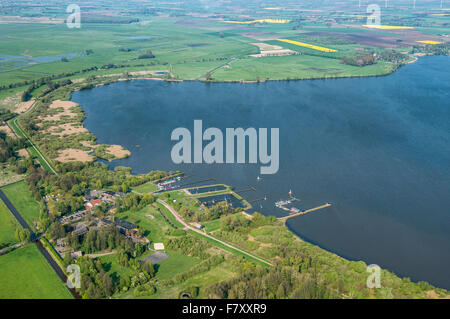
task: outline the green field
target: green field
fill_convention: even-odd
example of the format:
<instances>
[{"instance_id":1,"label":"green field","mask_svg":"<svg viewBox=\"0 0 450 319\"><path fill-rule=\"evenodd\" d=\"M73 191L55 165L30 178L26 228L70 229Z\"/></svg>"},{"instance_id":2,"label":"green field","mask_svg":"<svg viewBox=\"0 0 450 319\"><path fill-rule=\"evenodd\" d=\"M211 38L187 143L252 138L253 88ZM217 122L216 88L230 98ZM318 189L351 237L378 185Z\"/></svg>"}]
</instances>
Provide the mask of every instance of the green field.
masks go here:
<instances>
[{"instance_id":1,"label":"green field","mask_svg":"<svg viewBox=\"0 0 450 319\"><path fill-rule=\"evenodd\" d=\"M27 185L24 181L16 183L1 188L8 198L28 224L31 228L35 229L34 225L34 221L38 221L39 219L40 210L39 203L33 199Z\"/></svg>"},{"instance_id":2,"label":"green field","mask_svg":"<svg viewBox=\"0 0 450 319\"><path fill-rule=\"evenodd\" d=\"M146 183L132 188L133 190L139 193L149 193L153 192L157 190L157 186L155 184L151 183Z\"/></svg>"},{"instance_id":3,"label":"green field","mask_svg":"<svg viewBox=\"0 0 450 319\"><path fill-rule=\"evenodd\" d=\"M28 244L28 245L0 257L0 299L35 299L39 298L46 299L69 299L73 297L70 292L41 254L35 244Z\"/></svg>"},{"instance_id":4,"label":"green field","mask_svg":"<svg viewBox=\"0 0 450 319\"><path fill-rule=\"evenodd\" d=\"M101 262L106 272L108 272L112 277L115 283L119 283L120 279L124 277L124 276L128 276L133 274L133 272L130 268L121 266L117 261L116 258L117 258L117 254L110 254L112 255L107 255L99 257L98 258Z\"/></svg>"},{"instance_id":5,"label":"green field","mask_svg":"<svg viewBox=\"0 0 450 319\"><path fill-rule=\"evenodd\" d=\"M204 224L206 231L206 232L210 233L220 228L221 224L220 218L215 220L211 221L204 223Z\"/></svg>"},{"instance_id":6,"label":"green field","mask_svg":"<svg viewBox=\"0 0 450 319\"><path fill-rule=\"evenodd\" d=\"M275 40L258 40L247 35L252 32L272 34L276 37L302 40L335 48L339 50L336 56L344 55L355 56L355 48L371 48L352 42L344 43L328 41L321 43L319 38L310 37L302 35L309 32L323 32L388 36L401 37L394 32L362 29L345 26L330 28L320 23L304 24L302 30L293 30L291 24L268 24L256 26L240 25L232 25L199 19L182 19L152 16L145 19L146 23L138 24L93 24L85 23L82 28L76 30L67 28L64 24L34 24L12 23L2 25L2 32L10 36L0 39L0 56L25 56L29 58L43 58L37 62L19 63L6 60L0 64L0 85L19 82L69 72L76 72L96 66L101 67L109 63L122 66L111 69L103 69L83 74L72 75L67 78L84 78L89 75L112 74L142 70L169 70L175 79L190 80L204 79L207 72L211 72L213 81L266 80L295 79L376 75L385 74L392 71L389 64L379 63L373 66L357 67L340 64L339 59L331 59L319 56L293 56L254 58L248 56L259 52L258 48L251 43L262 42L279 45L303 53L319 53ZM445 34L450 29L443 27L425 27L420 29L429 34ZM20 92L19 88L11 88L0 92L0 98ZM145 51L150 49L156 58L150 59L137 59ZM59 56L65 54L72 54L68 62L62 62ZM230 62L231 69L220 68ZM35 95L44 88L41 87L31 94ZM92 50L90 54L85 54L85 50ZM203 27L193 27L197 24Z\"/></svg>"},{"instance_id":7,"label":"green field","mask_svg":"<svg viewBox=\"0 0 450 319\"><path fill-rule=\"evenodd\" d=\"M175 252L171 251L167 251L170 257L163 261L156 267L157 271L155 278L159 280L163 280L170 279L178 273L182 273L188 271L192 267L201 261L200 259L193 257L188 256Z\"/></svg>"},{"instance_id":8,"label":"green field","mask_svg":"<svg viewBox=\"0 0 450 319\"><path fill-rule=\"evenodd\" d=\"M300 79L345 77L359 76L380 75L390 73L392 65L387 63L379 63L364 67L359 67L341 64L339 60L330 58L306 55L268 57L251 59L249 58L235 61L230 64L231 68L218 70L211 75L215 81L232 81L238 78L249 81L266 80L266 79L275 80Z\"/></svg>"},{"instance_id":9,"label":"green field","mask_svg":"<svg viewBox=\"0 0 450 319\"><path fill-rule=\"evenodd\" d=\"M12 245L18 241L15 235L15 231L20 225L12 214L2 201L0 201L0 249L4 247Z\"/></svg>"}]
</instances>

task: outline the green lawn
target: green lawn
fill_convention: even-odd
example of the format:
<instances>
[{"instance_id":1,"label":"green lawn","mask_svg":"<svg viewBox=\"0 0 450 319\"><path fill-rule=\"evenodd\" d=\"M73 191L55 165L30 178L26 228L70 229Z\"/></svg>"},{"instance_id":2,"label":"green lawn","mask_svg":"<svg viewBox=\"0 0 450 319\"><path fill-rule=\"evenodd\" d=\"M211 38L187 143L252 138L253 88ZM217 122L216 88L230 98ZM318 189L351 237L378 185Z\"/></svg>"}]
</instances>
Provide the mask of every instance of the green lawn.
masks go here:
<instances>
[{"instance_id":1,"label":"green lawn","mask_svg":"<svg viewBox=\"0 0 450 319\"><path fill-rule=\"evenodd\" d=\"M241 79L251 81L271 79L272 80L301 79L308 79L328 77L340 77L359 76L380 75L389 73L391 70L391 65L384 62L380 62L376 64L363 67L352 66L341 64L339 59L335 59L323 57L307 55L295 55L291 56L272 57L256 58L247 58L235 61L230 64L231 67L227 69L222 68L214 72L212 76L213 80L218 81L232 81L236 79Z\"/></svg>"},{"instance_id":2,"label":"green lawn","mask_svg":"<svg viewBox=\"0 0 450 319\"><path fill-rule=\"evenodd\" d=\"M133 272L131 268L121 266L117 261L116 258L117 258L117 254L114 254L110 255L102 256L98 258L101 262L106 272L108 272L116 283L119 283L120 279L120 278L131 275Z\"/></svg>"},{"instance_id":3,"label":"green lawn","mask_svg":"<svg viewBox=\"0 0 450 319\"><path fill-rule=\"evenodd\" d=\"M219 229L221 224L220 219L218 219L204 223L205 228L208 233L212 232L218 229Z\"/></svg>"},{"instance_id":4,"label":"green lawn","mask_svg":"<svg viewBox=\"0 0 450 319\"><path fill-rule=\"evenodd\" d=\"M39 203L35 201L32 197L27 185L26 182L22 181L17 183L6 186L1 188L11 202L19 212L24 219L31 228L35 229L34 225L34 221L38 221L39 217L40 211Z\"/></svg>"},{"instance_id":5,"label":"green lawn","mask_svg":"<svg viewBox=\"0 0 450 319\"><path fill-rule=\"evenodd\" d=\"M20 225L12 214L3 202L4 201L0 201L0 248L8 246L13 244L18 241L15 236L15 231Z\"/></svg>"},{"instance_id":6,"label":"green lawn","mask_svg":"<svg viewBox=\"0 0 450 319\"><path fill-rule=\"evenodd\" d=\"M154 184L149 182L142 185L136 186L138 187L133 187L132 189L137 192L142 193L148 193L153 192L157 190L157 186Z\"/></svg>"},{"instance_id":7,"label":"green lawn","mask_svg":"<svg viewBox=\"0 0 450 319\"><path fill-rule=\"evenodd\" d=\"M67 299L72 298L72 295L39 251L36 244L28 244L28 245L0 257L0 299Z\"/></svg>"},{"instance_id":8,"label":"green lawn","mask_svg":"<svg viewBox=\"0 0 450 319\"><path fill-rule=\"evenodd\" d=\"M157 267L157 272L155 277L159 280L164 280L169 279L176 275L176 274L186 272L192 267L197 264L202 260L194 257L190 257L177 252L167 251L170 256L169 258L161 262Z\"/></svg>"},{"instance_id":9,"label":"green lawn","mask_svg":"<svg viewBox=\"0 0 450 319\"><path fill-rule=\"evenodd\" d=\"M180 285L180 288L184 288L192 286L205 287L211 284L220 282L221 281L232 278L235 274L232 269L232 268L229 264L225 262L213 268L206 272L197 275L188 279ZM199 298L206 298L208 297L202 294L202 288L200 291Z\"/></svg>"}]
</instances>

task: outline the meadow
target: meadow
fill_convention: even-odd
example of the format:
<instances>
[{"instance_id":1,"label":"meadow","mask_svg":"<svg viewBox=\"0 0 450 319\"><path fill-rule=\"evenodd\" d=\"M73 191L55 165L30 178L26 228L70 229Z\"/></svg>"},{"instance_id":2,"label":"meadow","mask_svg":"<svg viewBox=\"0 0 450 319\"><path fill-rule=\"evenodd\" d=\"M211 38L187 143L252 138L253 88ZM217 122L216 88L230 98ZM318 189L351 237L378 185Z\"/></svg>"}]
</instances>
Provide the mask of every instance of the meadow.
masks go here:
<instances>
[{"instance_id":1,"label":"meadow","mask_svg":"<svg viewBox=\"0 0 450 319\"><path fill-rule=\"evenodd\" d=\"M341 64L338 59L333 59L307 55L290 56L270 57L256 59L246 59L235 61L230 64L231 68L217 70L213 75L214 80L219 81L234 81L237 77L246 81L281 80L308 79L321 78L355 77L379 75L387 74L393 71L391 64L380 62L374 65L367 66L362 68L358 67Z\"/></svg>"},{"instance_id":2,"label":"meadow","mask_svg":"<svg viewBox=\"0 0 450 319\"><path fill-rule=\"evenodd\" d=\"M154 184L149 182L132 188L135 191L139 193L149 193L153 192L157 190L157 186Z\"/></svg>"},{"instance_id":3,"label":"meadow","mask_svg":"<svg viewBox=\"0 0 450 319\"><path fill-rule=\"evenodd\" d=\"M4 247L10 246L18 241L15 235L15 230L20 227L20 225L12 214L2 201L0 201L0 249Z\"/></svg>"},{"instance_id":4,"label":"meadow","mask_svg":"<svg viewBox=\"0 0 450 319\"><path fill-rule=\"evenodd\" d=\"M8 198L28 224L32 229L35 229L34 222L39 220L40 209L39 204L32 196L25 181L21 181L1 188Z\"/></svg>"},{"instance_id":5,"label":"meadow","mask_svg":"<svg viewBox=\"0 0 450 319\"><path fill-rule=\"evenodd\" d=\"M71 299L72 295L39 251L36 244L29 244L24 247L20 248L0 257L0 299Z\"/></svg>"}]
</instances>

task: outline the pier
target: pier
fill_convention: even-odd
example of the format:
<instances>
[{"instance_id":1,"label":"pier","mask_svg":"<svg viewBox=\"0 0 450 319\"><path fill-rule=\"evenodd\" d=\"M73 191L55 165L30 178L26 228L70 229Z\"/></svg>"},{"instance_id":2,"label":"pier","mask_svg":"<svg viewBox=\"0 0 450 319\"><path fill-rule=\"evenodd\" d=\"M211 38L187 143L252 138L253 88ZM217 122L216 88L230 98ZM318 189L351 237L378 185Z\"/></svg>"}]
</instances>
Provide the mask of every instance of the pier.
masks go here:
<instances>
[{"instance_id":1,"label":"pier","mask_svg":"<svg viewBox=\"0 0 450 319\"><path fill-rule=\"evenodd\" d=\"M210 178L208 179L200 180L198 181L185 184L179 185L179 188L182 188L193 185L205 182L214 181L216 180L214 178Z\"/></svg>"},{"instance_id":2,"label":"pier","mask_svg":"<svg viewBox=\"0 0 450 319\"><path fill-rule=\"evenodd\" d=\"M235 193L241 193L251 191L255 191L257 190L253 187L248 188L239 190L236 190Z\"/></svg>"},{"instance_id":3,"label":"pier","mask_svg":"<svg viewBox=\"0 0 450 319\"><path fill-rule=\"evenodd\" d=\"M302 211L297 213L282 217L276 219L286 222L289 218L291 218L303 215L316 211L324 209L333 206L329 203L327 203L322 205L306 210Z\"/></svg>"},{"instance_id":4,"label":"pier","mask_svg":"<svg viewBox=\"0 0 450 319\"><path fill-rule=\"evenodd\" d=\"M268 198L264 197L262 198L258 198L253 200L249 200L248 203L254 203L259 201L263 201L267 199Z\"/></svg>"}]
</instances>

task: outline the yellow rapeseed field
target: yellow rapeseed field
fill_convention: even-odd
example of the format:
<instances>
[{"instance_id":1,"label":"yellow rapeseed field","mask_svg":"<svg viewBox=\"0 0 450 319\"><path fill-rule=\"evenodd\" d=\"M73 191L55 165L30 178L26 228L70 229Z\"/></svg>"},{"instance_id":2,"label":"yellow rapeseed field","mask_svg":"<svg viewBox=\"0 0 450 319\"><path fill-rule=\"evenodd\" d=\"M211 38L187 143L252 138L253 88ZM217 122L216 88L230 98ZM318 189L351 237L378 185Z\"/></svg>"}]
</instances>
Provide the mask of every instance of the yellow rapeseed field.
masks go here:
<instances>
[{"instance_id":1,"label":"yellow rapeseed field","mask_svg":"<svg viewBox=\"0 0 450 319\"><path fill-rule=\"evenodd\" d=\"M337 52L337 50L327 48L314 45L296 41L291 40L287 39L278 39L278 41L280 41L296 45L309 48L320 51L325 52Z\"/></svg>"},{"instance_id":2,"label":"yellow rapeseed field","mask_svg":"<svg viewBox=\"0 0 450 319\"><path fill-rule=\"evenodd\" d=\"M363 25L363 27L372 28L388 30L393 29L414 29L414 27L406 26L398 26L380 25Z\"/></svg>"},{"instance_id":3,"label":"yellow rapeseed field","mask_svg":"<svg viewBox=\"0 0 450 319\"><path fill-rule=\"evenodd\" d=\"M245 24L258 23L289 23L290 21L291 20L281 19L257 19L259 20L245 21L231 21L227 20L222 22L229 23Z\"/></svg>"},{"instance_id":4,"label":"yellow rapeseed field","mask_svg":"<svg viewBox=\"0 0 450 319\"><path fill-rule=\"evenodd\" d=\"M428 40L418 40L420 41L415 41L417 42L427 44L442 44L443 42Z\"/></svg>"}]
</instances>

